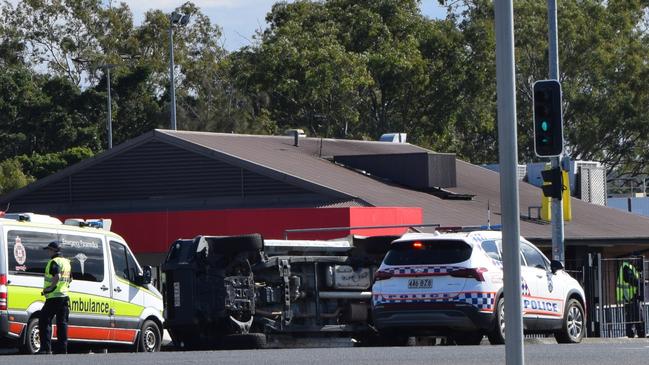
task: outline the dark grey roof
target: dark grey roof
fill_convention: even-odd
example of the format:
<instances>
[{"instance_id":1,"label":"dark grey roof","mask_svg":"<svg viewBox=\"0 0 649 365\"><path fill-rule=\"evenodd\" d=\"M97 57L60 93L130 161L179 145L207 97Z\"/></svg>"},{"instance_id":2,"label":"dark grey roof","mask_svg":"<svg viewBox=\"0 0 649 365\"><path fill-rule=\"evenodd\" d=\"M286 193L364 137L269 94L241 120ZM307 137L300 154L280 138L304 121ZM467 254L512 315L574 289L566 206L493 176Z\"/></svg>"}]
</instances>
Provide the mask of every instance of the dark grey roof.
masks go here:
<instances>
[{"instance_id":1,"label":"dark grey roof","mask_svg":"<svg viewBox=\"0 0 649 365\"><path fill-rule=\"evenodd\" d=\"M165 143L251 171L258 174L336 199L344 206L383 206L422 207L424 214L424 223L435 223L447 226L487 224L487 204L491 206L491 224L500 224L499 173L461 161L457 161L457 187L449 189L453 192L476 195L473 200L446 200L425 192L412 190L383 180L371 177L331 162L329 157L343 155L359 155L431 152L415 145L368 141L358 141L312 138L300 138L298 147L293 145L293 137L244 135L181 131L155 130L125 143L109 151L75 165L1 198L0 203L11 201L76 173L147 143ZM572 198L573 220L565 224L565 238L571 241L649 243L649 218L583 202ZM538 188L523 182L519 184L521 215L527 215L528 207L540 205L541 194ZM551 225L521 220L521 233L526 237L537 240L549 240L551 236Z\"/></svg>"},{"instance_id":2,"label":"dark grey roof","mask_svg":"<svg viewBox=\"0 0 649 365\"><path fill-rule=\"evenodd\" d=\"M366 202L374 206L423 207L425 223L436 223L447 226L487 224L487 204L491 209L491 224L500 224L500 200L499 173L462 161L457 162L457 187L448 190L460 193L475 194L472 201L445 200L425 192L415 191L378 180L336 165L320 157L340 155L400 153L422 152L427 150L414 145L367 141L358 141L312 138L300 138L298 147L293 146L293 137L241 135L161 130L159 133L242 159L296 178L314 182ZM649 242L649 218L606 207L591 204L572 198L573 221L565 223L565 237L570 240L615 241L627 240ZM540 206L541 192L539 188L521 181L519 187L521 215L527 216L528 207ZM551 225L521 220L521 233L526 237L543 240L551 239Z\"/></svg>"}]
</instances>

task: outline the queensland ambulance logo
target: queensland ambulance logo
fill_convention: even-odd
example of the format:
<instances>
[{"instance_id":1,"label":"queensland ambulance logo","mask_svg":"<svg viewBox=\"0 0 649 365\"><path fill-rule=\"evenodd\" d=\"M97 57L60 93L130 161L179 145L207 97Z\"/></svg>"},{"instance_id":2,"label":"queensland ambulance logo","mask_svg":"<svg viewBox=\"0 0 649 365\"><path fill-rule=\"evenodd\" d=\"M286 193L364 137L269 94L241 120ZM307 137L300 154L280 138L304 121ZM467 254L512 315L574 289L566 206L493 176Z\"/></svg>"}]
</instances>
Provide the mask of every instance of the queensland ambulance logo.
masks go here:
<instances>
[{"instance_id":1,"label":"queensland ambulance logo","mask_svg":"<svg viewBox=\"0 0 649 365\"><path fill-rule=\"evenodd\" d=\"M15 239L15 243L13 251L14 256L15 260L18 265L24 265L26 261L27 257L26 249L25 248L21 241L21 238L17 236Z\"/></svg>"}]
</instances>

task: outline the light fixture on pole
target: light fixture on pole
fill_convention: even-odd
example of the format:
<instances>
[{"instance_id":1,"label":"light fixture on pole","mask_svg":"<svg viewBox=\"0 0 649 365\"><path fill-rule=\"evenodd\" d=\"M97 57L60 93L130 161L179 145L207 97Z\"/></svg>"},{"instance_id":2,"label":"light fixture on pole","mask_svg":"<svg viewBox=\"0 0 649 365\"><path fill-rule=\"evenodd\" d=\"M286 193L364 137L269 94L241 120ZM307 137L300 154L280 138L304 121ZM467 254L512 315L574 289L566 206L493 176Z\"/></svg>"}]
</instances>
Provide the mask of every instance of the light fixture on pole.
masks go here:
<instances>
[{"instance_id":1,"label":"light fixture on pole","mask_svg":"<svg viewBox=\"0 0 649 365\"><path fill-rule=\"evenodd\" d=\"M176 106L175 93L174 70L175 67L174 62L173 35L173 29L174 25L185 26L189 22L190 16L189 14L181 14L174 11L169 16L170 21L169 36L170 60L170 102L171 106L170 111L170 130L177 130L176 117Z\"/></svg>"},{"instance_id":2,"label":"light fixture on pole","mask_svg":"<svg viewBox=\"0 0 649 365\"><path fill-rule=\"evenodd\" d=\"M107 95L108 93L107 102L108 109L107 120L107 125L108 145L108 149L112 149L112 112L111 89L111 85L110 70L116 66L115 64L105 64L100 66L106 70L107 84Z\"/></svg>"}]
</instances>

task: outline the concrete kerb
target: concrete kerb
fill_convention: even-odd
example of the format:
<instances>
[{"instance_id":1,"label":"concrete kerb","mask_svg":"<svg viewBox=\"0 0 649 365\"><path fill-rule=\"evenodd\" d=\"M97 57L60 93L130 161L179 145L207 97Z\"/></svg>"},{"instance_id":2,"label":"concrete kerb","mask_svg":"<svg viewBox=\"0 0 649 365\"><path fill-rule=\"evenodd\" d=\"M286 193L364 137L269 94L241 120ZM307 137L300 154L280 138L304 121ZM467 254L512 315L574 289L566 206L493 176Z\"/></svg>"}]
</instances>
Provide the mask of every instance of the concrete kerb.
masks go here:
<instances>
[{"instance_id":1,"label":"concrete kerb","mask_svg":"<svg viewBox=\"0 0 649 365\"><path fill-rule=\"evenodd\" d=\"M629 338L625 337L613 338L602 338L594 337L592 338L584 338L581 343L586 344L626 344L624 343L633 344L649 344L649 338ZM557 344L556 340L552 337L548 337L546 338L529 338L524 340L525 344Z\"/></svg>"}]
</instances>

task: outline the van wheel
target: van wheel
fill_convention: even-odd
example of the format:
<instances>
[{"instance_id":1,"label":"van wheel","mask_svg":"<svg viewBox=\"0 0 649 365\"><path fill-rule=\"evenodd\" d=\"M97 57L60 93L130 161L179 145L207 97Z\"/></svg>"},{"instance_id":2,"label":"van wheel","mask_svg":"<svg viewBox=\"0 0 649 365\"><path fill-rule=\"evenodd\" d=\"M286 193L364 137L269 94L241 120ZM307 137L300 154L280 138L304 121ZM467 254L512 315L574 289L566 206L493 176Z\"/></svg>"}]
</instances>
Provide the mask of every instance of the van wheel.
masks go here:
<instances>
[{"instance_id":1,"label":"van wheel","mask_svg":"<svg viewBox=\"0 0 649 365\"><path fill-rule=\"evenodd\" d=\"M260 349L266 348L267 344L267 336L263 333L250 333L248 334L234 334L228 335L223 338L223 348L230 350Z\"/></svg>"},{"instance_id":2,"label":"van wheel","mask_svg":"<svg viewBox=\"0 0 649 365\"><path fill-rule=\"evenodd\" d=\"M161 343L161 334L160 330L155 322L151 320L146 320L143 324L141 330L139 338L138 346L137 350L140 352L156 352L160 351Z\"/></svg>"},{"instance_id":3,"label":"van wheel","mask_svg":"<svg viewBox=\"0 0 649 365\"><path fill-rule=\"evenodd\" d=\"M225 254L234 254L247 251L259 251L263 250L263 237L259 234L249 234L247 235L243 235L215 238L211 238L209 242L213 243L209 248L215 252Z\"/></svg>"},{"instance_id":4,"label":"van wheel","mask_svg":"<svg viewBox=\"0 0 649 365\"><path fill-rule=\"evenodd\" d=\"M558 343L580 343L584 335L585 322L584 310L580 302L575 299L570 299L568 302L562 323L562 329L554 334Z\"/></svg>"},{"instance_id":5,"label":"van wheel","mask_svg":"<svg viewBox=\"0 0 649 365\"><path fill-rule=\"evenodd\" d=\"M494 345L503 344L505 343L505 325L504 302L504 297L499 297L496 304L496 314L494 319L494 323L492 328L487 334L490 344Z\"/></svg>"},{"instance_id":6,"label":"van wheel","mask_svg":"<svg viewBox=\"0 0 649 365\"><path fill-rule=\"evenodd\" d=\"M40 339L40 333L38 325L39 321L39 317L34 317L29 321L24 334L24 340L20 348L20 352L24 354L33 354L39 351L41 346Z\"/></svg>"}]
</instances>

